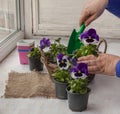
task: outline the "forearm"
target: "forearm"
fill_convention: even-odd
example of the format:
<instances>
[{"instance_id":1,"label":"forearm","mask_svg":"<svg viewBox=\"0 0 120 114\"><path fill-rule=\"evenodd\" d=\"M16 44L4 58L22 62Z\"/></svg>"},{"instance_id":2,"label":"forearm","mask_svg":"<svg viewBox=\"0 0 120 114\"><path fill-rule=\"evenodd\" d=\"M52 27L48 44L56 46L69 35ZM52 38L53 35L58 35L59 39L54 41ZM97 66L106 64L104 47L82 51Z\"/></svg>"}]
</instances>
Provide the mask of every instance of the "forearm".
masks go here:
<instances>
[{"instance_id":1,"label":"forearm","mask_svg":"<svg viewBox=\"0 0 120 114\"><path fill-rule=\"evenodd\" d=\"M80 20L79 24L82 25L80 24L85 23L86 27L87 26L93 21L99 17L104 11L108 3L108 0L86 0L86 2L83 9L81 13Z\"/></svg>"},{"instance_id":2,"label":"forearm","mask_svg":"<svg viewBox=\"0 0 120 114\"><path fill-rule=\"evenodd\" d=\"M116 76L120 78L120 60L119 60L116 65Z\"/></svg>"},{"instance_id":3,"label":"forearm","mask_svg":"<svg viewBox=\"0 0 120 114\"><path fill-rule=\"evenodd\" d=\"M108 6L109 0L99 0L99 3L102 4L103 7L106 8Z\"/></svg>"},{"instance_id":4,"label":"forearm","mask_svg":"<svg viewBox=\"0 0 120 114\"><path fill-rule=\"evenodd\" d=\"M109 0L108 3L107 7L106 8L107 10L116 16L120 18L120 0Z\"/></svg>"},{"instance_id":5,"label":"forearm","mask_svg":"<svg viewBox=\"0 0 120 114\"><path fill-rule=\"evenodd\" d=\"M96 4L97 2L97 6L98 5L105 8L108 6L109 0L91 0L93 1L89 0L86 0L85 2L85 6L91 4Z\"/></svg>"}]
</instances>

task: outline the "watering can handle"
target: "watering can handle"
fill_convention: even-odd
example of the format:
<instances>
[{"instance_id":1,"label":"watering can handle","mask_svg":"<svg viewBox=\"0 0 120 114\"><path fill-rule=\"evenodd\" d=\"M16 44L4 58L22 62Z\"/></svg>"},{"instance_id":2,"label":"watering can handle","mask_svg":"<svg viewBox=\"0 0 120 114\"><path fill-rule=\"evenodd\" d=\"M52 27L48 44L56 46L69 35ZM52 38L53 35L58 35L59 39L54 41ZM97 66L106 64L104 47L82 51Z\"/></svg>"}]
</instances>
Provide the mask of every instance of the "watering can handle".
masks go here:
<instances>
[{"instance_id":1,"label":"watering can handle","mask_svg":"<svg viewBox=\"0 0 120 114\"><path fill-rule=\"evenodd\" d=\"M77 31L77 35L80 35L85 29L85 24L83 23L80 27L78 33Z\"/></svg>"}]
</instances>

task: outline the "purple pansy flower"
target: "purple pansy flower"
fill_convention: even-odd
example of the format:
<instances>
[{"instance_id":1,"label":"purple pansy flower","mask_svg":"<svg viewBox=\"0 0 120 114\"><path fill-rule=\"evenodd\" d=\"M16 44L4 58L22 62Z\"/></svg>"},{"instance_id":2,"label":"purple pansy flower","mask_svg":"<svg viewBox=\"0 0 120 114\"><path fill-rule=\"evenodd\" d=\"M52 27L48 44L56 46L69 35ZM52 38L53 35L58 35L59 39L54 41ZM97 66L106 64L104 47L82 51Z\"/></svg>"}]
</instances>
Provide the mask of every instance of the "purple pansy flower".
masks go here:
<instances>
[{"instance_id":1,"label":"purple pansy flower","mask_svg":"<svg viewBox=\"0 0 120 114\"><path fill-rule=\"evenodd\" d=\"M60 69L63 70L67 70L69 68L70 64L69 60L69 56L65 55L64 55L61 53L60 52L57 56L57 63Z\"/></svg>"},{"instance_id":2,"label":"purple pansy flower","mask_svg":"<svg viewBox=\"0 0 120 114\"><path fill-rule=\"evenodd\" d=\"M40 48L43 49L47 47L50 47L51 43L50 44L50 39L42 38L42 40L40 40Z\"/></svg>"},{"instance_id":3,"label":"purple pansy flower","mask_svg":"<svg viewBox=\"0 0 120 114\"><path fill-rule=\"evenodd\" d=\"M77 65L77 58L73 56L72 59L72 65L75 66Z\"/></svg>"},{"instance_id":4,"label":"purple pansy flower","mask_svg":"<svg viewBox=\"0 0 120 114\"><path fill-rule=\"evenodd\" d=\"M74 79L82 78L85 79L88 75L88 67L86 63L81 63L77 64L77 65L72 67L70 70L71 77Z\"/></svg>"},{"instance_id":5,"label":"purple pansy flower","mask_svg":"<svg viewBox=\"0 0 120 114\"><path fill-rule=\"evenodd\" d=\"M96 32L96 30L91 28L92 29L90 29L87 31L83 32L80 36L80 40L82 40L84 44L88 45L89 44L95 44L99 41L99 37Z\"/></svg>"}]
</instances>

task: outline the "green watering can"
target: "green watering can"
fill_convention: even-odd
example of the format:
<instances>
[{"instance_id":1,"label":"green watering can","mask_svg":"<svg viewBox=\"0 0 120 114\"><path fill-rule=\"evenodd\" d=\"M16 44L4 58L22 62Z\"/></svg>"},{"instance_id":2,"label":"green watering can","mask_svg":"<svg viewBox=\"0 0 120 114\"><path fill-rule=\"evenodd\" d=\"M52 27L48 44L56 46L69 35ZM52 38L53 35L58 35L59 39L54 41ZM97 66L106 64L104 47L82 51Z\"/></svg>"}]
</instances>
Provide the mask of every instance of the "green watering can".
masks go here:
<instances>
[{"instance_id":1,"label":"green watering can","mask_svg":"<svg viewBox=\"0 0 120 114\"><path fill-rule=\"evenodd\" d=\"M67 50L68 54L72 54L73 51L80 48L83 44L82 43L79 39L79 35L84 31L85 27L85 26L83 23L80 27L79 31L75 31L77 30L75 29L74 28L69 39Z\"/></svg>"}]
</instances>

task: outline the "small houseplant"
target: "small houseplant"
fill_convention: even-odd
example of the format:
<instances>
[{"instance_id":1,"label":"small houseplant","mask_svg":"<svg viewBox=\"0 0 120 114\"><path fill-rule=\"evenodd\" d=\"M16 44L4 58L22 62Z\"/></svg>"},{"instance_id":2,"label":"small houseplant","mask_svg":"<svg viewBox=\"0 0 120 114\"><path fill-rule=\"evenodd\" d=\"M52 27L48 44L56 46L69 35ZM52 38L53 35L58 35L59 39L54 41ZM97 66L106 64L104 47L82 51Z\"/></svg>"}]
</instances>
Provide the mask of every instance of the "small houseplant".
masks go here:
<instances>
[{"instance_id":1,"label":"small houseplant","mask_svg":"<svg viewBox=\"0 0 120 114\"><path fill-rule=\"evenodd\" d=\"M48 62L53 63L57 63L56 58L56 57L61 51L64 55L65 54L67 53L67 49L65 45L61 44L60 40L61 42L61 38L59 38L55 39L53 43L49 40L51 39L43 38L40 40L40 48L42 49L46 57L48 61ZM43 50L44 49L47 47L48 47L50 48L46 51Z\"/></svg>"},{"instance_id":2,"label":"small houseplant","mask_svg":"<svg viewBox=\"0 0 120 114\"><path fill-rule=\"evenodd\" d=\"M80 35L80 39L83 44L80 48L80 50L79 48L76 52L76 56L77 58L82 56L86 56L92 54L96 56L98 55L98 50L97 45L99 41L99 37L98 34L97 34L95 29L89 29L89 30L84 32Z\"/></svg>"},{"instance_id":3,"label":"small houseplant","mask_svg":"<svg viewBox=\"0 0 120 114\"><path fill-rule=\"evenodd\" d=\"M99 53L98 47L99 37L96 31L96 30L91 28L91 29L88 30L82 33L79 38L80 38L80 41L84 44L79 48L81 49L76 50L75 55L76 58L83 57L81 56L86 56L92 54L95 56L98 56L98 51ZM96 74L89 74L88 79L89 83L90 82L94 79L95 75Z\"/></svg>"},{"instance_id":4,"label":"small houseplant","mask_svg":"<svg viewBox=\"0 0 120 114\"><path fill-rule=\"evenodd\" d=\"M87 107L89 94L90 90L87 86L88 86L88 81L87 79L88 75L88 71L87 64L83 63L78 63L80 64L76 64L76 66L72 66L70 69L70 74L72 79L70 80L69 81L69 85L67 89L65 90L67 90L68 98L68 102L69 108L73 111L82 111L86 109Z\"/></svg>"},{"instance_id":5,"label":"small houseplant","mask_svg":"<svg viewBox=\"0 0 120 114\"><path fill-rule=\"evenodd\" d=\"M68 56L61 53L57 55L57 63L58 67L52 75L53 76L55 85L56 97L60 99L67 99L67 94L66 89L68 85L69 79L70 81L69 67L70 67L69 58Z\"/></svg>"},{"instance_id":6,"label":"small houseplant","mask_svg":"<svg viewBox=\"0 0 120 114\"><path fill-rule=\"evenodd\" d=\"M42 71L43 69L43 63L41 61L41 54L38 47L34 47L34 49L33 47L29 53L28 52L29 64L30 70Z\"/></svg>"},{"instance_id":7,"label":"small houseplant","mask_svg":"<svg viewBox=\"0 0 120 114\"><path fill-rule=\"evenodd\" d=\"M67 49L65 45L61 44L60 40L62 39L60 38L56 38L58 39L54 40L53 44L50 40L51 39L46 38L42 38L40 41L40 47L41 53L44 59L43 59L48 71L50 75L51 76L53 72L54 72L57 67L57 62L56 57L61 51L64 55L65 54L67 53Z\"/></svg>"}]
</instances>

